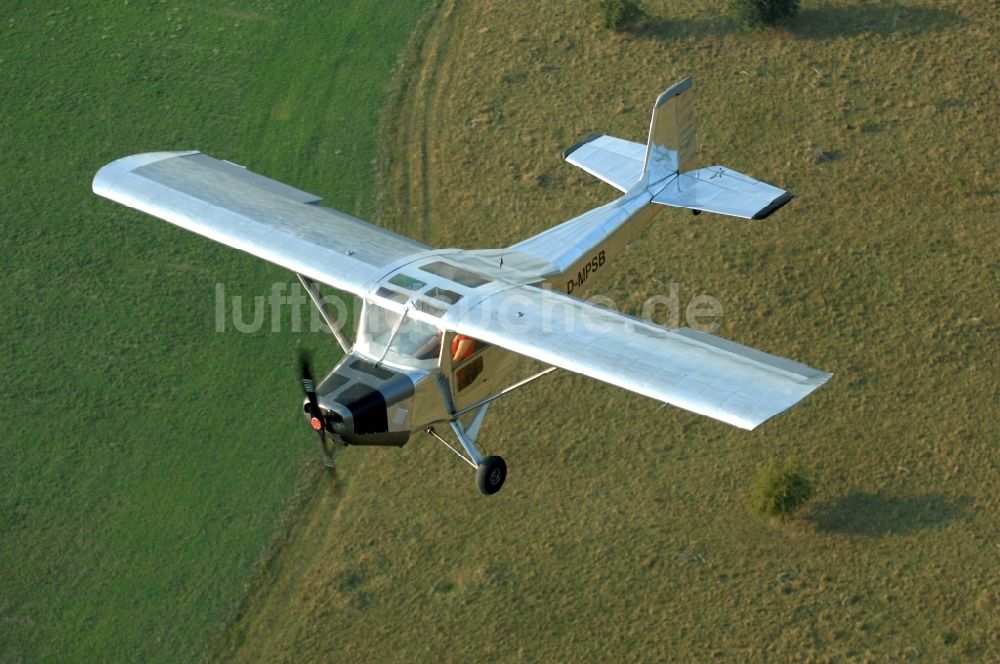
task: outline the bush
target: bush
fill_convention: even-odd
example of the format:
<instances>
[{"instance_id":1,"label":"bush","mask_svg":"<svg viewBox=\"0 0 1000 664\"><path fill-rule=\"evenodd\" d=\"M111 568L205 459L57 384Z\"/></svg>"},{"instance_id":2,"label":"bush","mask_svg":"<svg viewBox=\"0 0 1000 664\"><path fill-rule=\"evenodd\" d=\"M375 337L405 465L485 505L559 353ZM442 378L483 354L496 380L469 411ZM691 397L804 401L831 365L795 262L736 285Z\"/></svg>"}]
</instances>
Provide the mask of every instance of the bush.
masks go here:
<instances>
[{"instance_id":1,"label":"bush","mask_svg":"<svg viewBox=\"0 0 1000 664\"><path fill-rule=\"evenodd\" d=\"M751 26L772 26L789 20L797 14L799 9L799 0L731 0L735 12L742 21Z\"/></svg>"},{"instance_id":2,"label":"bush","mask_svg":"<svg viewBox=\"0 0 1000 664\"><path fill-rule=\"evenodd\" d=\"M629 27L642 16L642 10L634 0L595 0L595 5L598 17L602 25L606 28L618 31L622 31Z\"/></svg>"},{"instance_id":3,"label":"bush","mask_svg":"<svg viewBox=\"0 0 1000 664\"><path fill-rule=\"evenodd\" d=\"M800 506L811 498L814 492L811 482L799 472L791 461L780 462L772 461L761 469L754 481L751 493L752 504L754 509L764 515L784 519L788 518Z\"/></svg>"}]
</instances>

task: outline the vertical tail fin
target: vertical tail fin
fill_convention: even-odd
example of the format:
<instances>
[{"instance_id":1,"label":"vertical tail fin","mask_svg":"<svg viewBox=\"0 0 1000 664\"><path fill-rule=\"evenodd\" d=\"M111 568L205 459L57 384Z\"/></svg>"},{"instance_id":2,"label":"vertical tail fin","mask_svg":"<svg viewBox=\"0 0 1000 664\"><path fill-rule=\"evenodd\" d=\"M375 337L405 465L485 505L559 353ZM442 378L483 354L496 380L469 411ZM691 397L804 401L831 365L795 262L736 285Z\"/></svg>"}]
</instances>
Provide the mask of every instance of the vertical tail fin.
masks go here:
<instances>
[{"instance_id":1,"label":"vertical tail fin","mask_svg":"<svg viewBox=\"0 0 1000 664\"><path fill-rule=\"evenodd\" d=\"M642 178L650 184L656 183L676 174L692 170L695 166L695 161L697 150L697 139L693 113L692 77L688 76L665 91L657 98L652 114Z\"/></svg>"}]
</instances>

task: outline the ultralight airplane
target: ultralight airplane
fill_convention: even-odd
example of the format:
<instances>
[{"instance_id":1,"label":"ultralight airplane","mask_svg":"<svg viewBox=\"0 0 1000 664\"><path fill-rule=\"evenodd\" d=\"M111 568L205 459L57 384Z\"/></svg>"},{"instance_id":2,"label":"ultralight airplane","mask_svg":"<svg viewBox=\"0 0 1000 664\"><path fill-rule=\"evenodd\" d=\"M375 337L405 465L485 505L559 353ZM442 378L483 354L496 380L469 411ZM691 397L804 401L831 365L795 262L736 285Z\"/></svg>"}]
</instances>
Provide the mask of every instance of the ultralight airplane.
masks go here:
<instances>
[{"instance_id":1,"label":"ultralight airplane","mask_svg":"<svg viewBox=\"0 0 1000 664\"><path fill-rule=\"evenodd\" d=\"M93 192L294 271L346 354L317 385L306 361L302 365L305 418L319 434L327 465L331 465L326 434L345 445L404 445L414 432L427 432L475 467L479 489L487 495L499 491L508 473L503 458L483 454L476 440L491 402L557 369L583 374L687 410L749 430L783 412L823 384L832 375L689 328L669 329L588 303L579 298L653 219L656 204L760 220L790 201L792 194L722 166L692 168L696 150L690 76L664 91L656 100L646 145L605 135L592 135L565 150L563 158L622 191L622 197L509 247L483 250L436 249L318 204L321 198L196 151L147 153L125 157L101 168L93 180ZM318 289L320 283L350 293L364 301L354 345L347 340ZM534 358L548 367L508 385L518 355ZM449 426L464 453L444 439L435 427Z\"/></svg>"}]
</instances>

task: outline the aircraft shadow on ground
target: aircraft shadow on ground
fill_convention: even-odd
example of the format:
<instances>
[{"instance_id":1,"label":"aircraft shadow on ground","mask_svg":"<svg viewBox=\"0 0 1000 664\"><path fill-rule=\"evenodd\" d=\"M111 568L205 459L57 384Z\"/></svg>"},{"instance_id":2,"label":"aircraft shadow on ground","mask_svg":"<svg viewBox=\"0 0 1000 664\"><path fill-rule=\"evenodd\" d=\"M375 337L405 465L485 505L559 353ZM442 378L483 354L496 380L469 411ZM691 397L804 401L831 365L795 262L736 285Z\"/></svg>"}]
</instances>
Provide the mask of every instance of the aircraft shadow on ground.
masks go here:
<instances>
[{"instance_id":1,"label":"aircraft shadow on ground","mask_svg":"<svg viewBox=\"0 0 1000 664\"><path fill-rule=\"evenodd\" d=\"M840 6L823 6L802 10L789 27L791 34L804 39L825 39L858 35L865 32L886 36L895 33L917 34L944 29L960 23L964 20L962 16L948 9L915 6L903 4L883 4L879 3L846 7ZM700 19L672 20L668 17L650 16L642 17L630 31L633 35L668 40L684 37L701 36L721 36L737 33L745 30L744 26L735 18L722 15Z\"/></svg>"},{"instance_id":2,"label":"aircraft shadow on ground","mask_svg":"<svg viewBox=\"0 0 1000 664\"><path fill-rule=\"evenodd\" d=\"M940 527L959 517L972 501L968 496L952 499L936 494L896 497L859 492L820 503L814 508L811 518L820 532L862 535L876 537L892 534L903 535L930 528Z\"/></svg>"}]
</instances>

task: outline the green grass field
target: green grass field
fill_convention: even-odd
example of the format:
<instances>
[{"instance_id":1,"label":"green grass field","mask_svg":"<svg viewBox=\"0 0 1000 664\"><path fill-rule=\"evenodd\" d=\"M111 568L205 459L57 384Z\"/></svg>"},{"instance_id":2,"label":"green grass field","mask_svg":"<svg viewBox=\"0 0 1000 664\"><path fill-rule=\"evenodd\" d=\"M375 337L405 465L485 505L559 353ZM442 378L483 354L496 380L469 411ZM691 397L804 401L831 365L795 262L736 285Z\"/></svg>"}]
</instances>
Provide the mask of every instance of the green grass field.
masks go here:
<instances>
[{"instance_id":1,"label":"green grass field","mask_svg":"<svg viewBox=\"0 0 1000 664\"><path fill-rule=\"evenodd\" d=\"M710 1L646 1L647 18L630 34L606 34L579 2L440 1L412 40L375 136L393 66L426 5L343 3L137 3L0 9L0 155L5 283L0 340L9 367L0 386L0 661L472 661L999 661L1000 657L1000 365L1000 293L998 49L1000 17L988 2L805 2L791 29L743 32ZM264 294L288 273L92 196L89 179L101 164L134 151L198 148L328 198L326 203L441 245L466 247L508 244L613 198L615 191L561 161L558 151L594 130L643 141L655 94L686 74L694 74L703 164L720 163L792 190L799 197L763 224L667 210L601 288L630 313L675 282L682 300L708 292L726 308L719 335L837 373L829 384L788 413L750 434L563 372L496 403L480 440L510 464L506 487L490 499L477 494L471 472L431 439L418 438L402 449L347 449L333 475L320 471L314 439L302 427L293 357L296 346L316 347L321 366L335 358L332 340L321 335L215 333L215 283L245 298ZM748 492L758 464L791 456L811 473L818 495L795 520L774 525L750 513Z\"/></svg>"},{"instance_id":2,"label":"green grass field","mask_svg":"<svg viewBox=\"0 0 1000 664\"><path fill-rule=\"evenodd\" d=\"M89 182L100 165L127 154L155 150L201 149L327 197L329 205L370 217L375 193L376 128L393 69L425 2L142 2L4 3L0 8L0 158L3 285L0 338L4 369L0 398L0 649L1 661L191 661L199 659L226 624L237 618L268 557L284 535L290 513L316 482L315 440L302 426L294 354L298 344L317 349L317 362L329 364L336 348L328 335L281 333L240 334L215 332L215 283L249 301L294 276L93 196Z\"/></svg>"}]
</instances>

